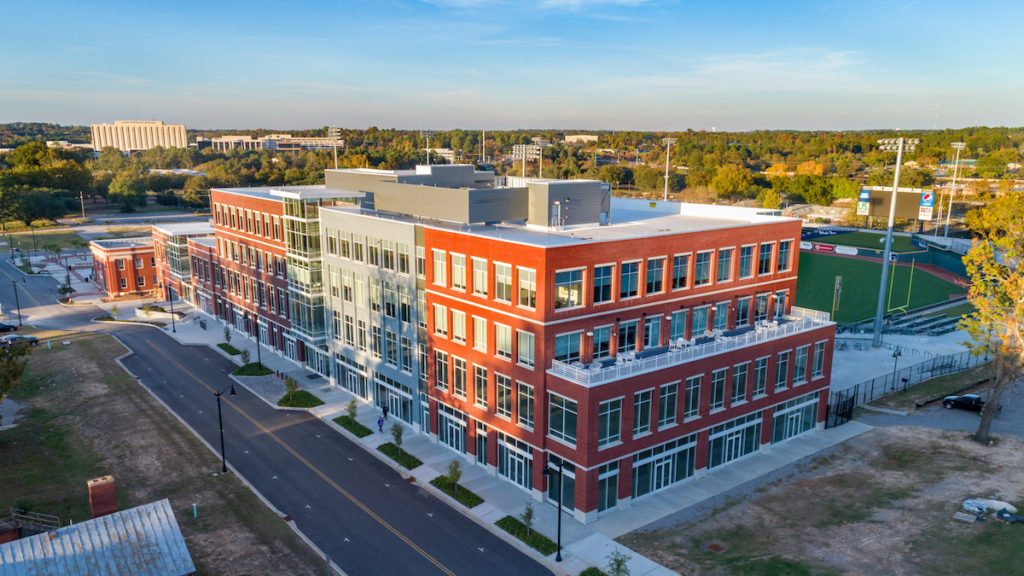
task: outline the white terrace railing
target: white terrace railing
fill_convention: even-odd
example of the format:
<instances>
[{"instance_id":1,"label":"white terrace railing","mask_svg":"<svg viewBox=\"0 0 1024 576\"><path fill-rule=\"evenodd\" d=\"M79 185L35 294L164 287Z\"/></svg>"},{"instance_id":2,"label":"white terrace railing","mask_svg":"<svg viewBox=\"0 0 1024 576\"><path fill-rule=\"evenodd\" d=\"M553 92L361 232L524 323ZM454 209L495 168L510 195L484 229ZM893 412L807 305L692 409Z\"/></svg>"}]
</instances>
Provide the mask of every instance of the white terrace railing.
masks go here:
<instances>
[{"instance_id":1,"label":"white terrace railing","mask_svg":"<svg viewBox=\"0 0 1024 576\"><path fill-rule=\"evenodd\" d=\"M787 315L782 323L761 322L748 332L736 336L716 335L712 341L701 344L673 343L663 353L636 359L634 354L624 354L612 364L603 367L599 360L585 366L575 362L571 364L553 360L548 373L584 386L592 386L678 365L702 358L721 354L737 349L781 338L828 325L828 314Z\"/></svg>"}]
</instances>

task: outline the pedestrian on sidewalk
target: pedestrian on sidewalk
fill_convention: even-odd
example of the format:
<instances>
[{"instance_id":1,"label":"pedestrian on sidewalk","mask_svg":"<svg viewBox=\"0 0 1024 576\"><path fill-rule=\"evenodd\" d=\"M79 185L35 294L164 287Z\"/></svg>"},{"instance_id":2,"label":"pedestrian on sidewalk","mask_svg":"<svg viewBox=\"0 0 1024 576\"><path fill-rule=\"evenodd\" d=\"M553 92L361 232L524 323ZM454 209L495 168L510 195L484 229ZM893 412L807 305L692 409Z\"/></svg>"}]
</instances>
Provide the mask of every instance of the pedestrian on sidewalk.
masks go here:
<instances>
[{"instance_id":1,"label":"pedestrian on sidewalk","mask_svg":"<svg viewBox=\"0 0 1024 576\"><path fill-rule=\"evenodd\" d=\"M389 409L387 405L386 404L383 408L383 418L385 422L388 420Z\"/></svg>"},{"instance_id":2,"label":"pedestrian on sidewalk","mask_svg":"<svg viewBox=\"0 0 1024 576\"><path fill-rule=\"evenodd\" d=\"M383 432L383 424L384 422L383 417L378 417L377 424L378 428L381 433Z\"/></svg>"}]
</instances>

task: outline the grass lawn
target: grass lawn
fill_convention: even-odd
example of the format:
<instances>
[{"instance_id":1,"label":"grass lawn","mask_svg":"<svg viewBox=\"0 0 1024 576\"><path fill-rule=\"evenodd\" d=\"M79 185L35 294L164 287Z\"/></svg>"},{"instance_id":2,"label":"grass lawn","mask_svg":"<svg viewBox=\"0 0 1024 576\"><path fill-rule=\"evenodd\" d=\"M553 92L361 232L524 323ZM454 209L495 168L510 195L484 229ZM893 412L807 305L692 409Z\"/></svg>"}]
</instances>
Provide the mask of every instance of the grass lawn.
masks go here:
<instances>
[{"instance_id":1,"label":"grass lawn","mask_svg":"<svg viewBox=\"0 0 1024 576\"><path fill-rule=\"evenodd\" d=\"M557 549L557 544L535 530L533 530L527 533L527 528L520 520L512 516L506 516L495 523L500 528L511 534L539 552L546 556L555 553Z\"/></svg>"},{"instance_id":2,"label":"grass lawn","mask_svg":"<svg viewBox=\"0 0 1024 576\"><path fill-rule=\"evenodd\" d=\"M831 310L836 275L843 276L843 282L840 305L834 317L837 322L852 322L873 317L875 312L882 263L801 251L795 305L827 312ZM916 267L913 272L912 292L910 296L910 310L934 303L948 300L950 295L966 293L965 288L955 285L930 274ZM891 298L887 297L889 311L893 311L906 304L911 267L899 265L889 267L892 280Z\"/></svg>"},{"instance_id":3,"label":"grass lawn","mask_svg":"<svg viewBox=\"0 0 1024 576\"><path fill-rule=\"evenodd\" d=\"M814 238L813 242L827 244L839 245L878 250L884 249L884 243L879 241L885 237L885 233L857 232L849 232L826 237ZM893 252L915 252L922 250L914 245L910 237L894 235L892 247Z\"/></svg>"},{"instance_id":4,"label":"grass lawn","mask_svg":"<svg viewBox=\"0 0 1024 576\"><path fill-rule=\"evenodd\" d=\"M38 250L43 250L43 246L49 244L58 244L64 249L71 249L76 247L71 242L78 241L87 246L88 242L82 239L78 234L64 230L53 231L35 230L35 245ZM29 232L21 232L23 233L11 234L8 237L15 247L27 252L33 249L33 234ZM10 245L3 247L9 254L10 250Z\"/></svg>"},{"instance_id":5,"label":"grass lawn","mask_svg":"<svg viewBox=\"0 0 1024 576\"><path fill-rule=\"evenodd\" d=\"M458 484L452 483L447 476L442 475L437 477L430 481L431 484L455 499L468 508L472 508L484 502L484 499L473 492Z\"/></svg>"},{"instance_id":6,"label":"grass lawn","mask_svg":"<svg viewBox=\"0 0 1024 576\"><path fill-rule=\"evenodd\" d=\"M388 442L378 446L378 450L408 470L412 470L422 465L422 461L412 455L407 451L401 450L392 443Z\"/></svg>"},{"instance_id":7,"label":"grass lawn","mask_svg":"<svg viewBox=\"0 0 1024 576\"><path fill-rule=\"evenodd\" d=\"M964 388L975 384L992 376L993 370L992 363L987 363L959 372L937 377L907 388L906 390L891 393L870 403L873 406L897 410L910 411L916 409L916 402L925 402L936 398L953 394Z\"/></svg>"},{"instance_id":8,"label":"grass lawn","mask_svg":"<svg viewBox=\"0 0 1024 576\"><path fill-rule=\"evenodd\" d=\"M347 415L337 416L333 421L358 437L361 438L368 436L372 434L372 430Z\"/></svg>"},{"instance_id":9,"label":"grass lawn","mask_svg":"<svg viewBox=\"0 0 1024 576\"><path fill-rule=\"evenodd\" d=\"M260 376L273 374L275 372L264 365L261 365L257 362L251 362L236 369L232 374L238 376Z\"/></svg>"},{"instance_id":10,"label":"grass lawn","mask_svg":"<svg viewBox=\"0 0 1024 576\"><path fill-rule=\"evenodd\" d=\"M0 511L13 506L60 517L63 524L90 518L86 481L107 474L115 477L119 509L125 509L168 497L199 574L323 574L323 563L275 513L233 475L213 474L220 469L220 460L112 360L126 350L109 335L42 331L35 331L37 337L70 344L34 348L21 386L11 392L10 397L25 406L16 427L0 432ZM198 518L192 517L192 503L198 503Z\"/></svg>"},{"instance_id":11,"label":"grass lawn","mask_svg":"<svg viewBox=\"0 0 1024 576\"><path fill-rule=\"evenodd\" d=\"M219 348L231 355L238 355L242 352L230 344L225 342L216 344Z\"/></svg>"},{"instance_id":12,"label":"grass lawn","mask_svg":"<svg viewBox=\"0 0 1024 576\"><path fill-rule=\"evenodd\" d=\"M324 402L313 394L304 390L298 390L293 393L286 394L278 401L277 405L283 407L306 408L312 408L324 404Z\"/></svg>"}]
</instances>

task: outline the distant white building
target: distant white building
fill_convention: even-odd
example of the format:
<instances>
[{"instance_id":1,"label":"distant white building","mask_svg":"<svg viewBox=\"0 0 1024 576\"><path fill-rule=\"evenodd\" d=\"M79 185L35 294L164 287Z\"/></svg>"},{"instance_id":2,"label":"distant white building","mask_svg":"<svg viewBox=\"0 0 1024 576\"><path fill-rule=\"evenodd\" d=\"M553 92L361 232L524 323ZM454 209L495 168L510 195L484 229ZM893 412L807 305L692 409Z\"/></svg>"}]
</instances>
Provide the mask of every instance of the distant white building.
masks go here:
<instances>
[{"instance_id":1,"label":"distant white building","mask_svg":"<svg viewBox=\"0 0 1024 576\"><path fill-rule=\"evenodd\" d=\"M196 143L199 148L211 147L215 150L224 151L233 149L252 150L268 150L287 151L310 150L328 150L335 146L335 141L329 138L319 137L294 137L289 134L270 134L254 138L250 135L228 135L211 138L197 138ZM337 141L337 147L344 148L344 141Z\"/></svg>"},{"instance_id":2,"label":"distant white building","mask_svg":"<svg viewBox=\"0 0 1024 576\"><path fill-rule=\"evenodd\" d=\"M563 141L567 144L576 144L595 143L599 140L599 135L583 134L576 134L574 135L566 135Z\"/></svg>"},{"instance_id":3,"label":"distant white building","mask_svg":"<svg viewBox=\"0 0 1024 576\"><path fill-rule=\"evenodd\" d=\"M185 125L166 125L161 121L115 121L115 124L91 124L92 148L97 152L106 147L114 147L125 153L150 149L158 146L166 148L186 148L188 145Z\"/></svg>"}]
</instances>

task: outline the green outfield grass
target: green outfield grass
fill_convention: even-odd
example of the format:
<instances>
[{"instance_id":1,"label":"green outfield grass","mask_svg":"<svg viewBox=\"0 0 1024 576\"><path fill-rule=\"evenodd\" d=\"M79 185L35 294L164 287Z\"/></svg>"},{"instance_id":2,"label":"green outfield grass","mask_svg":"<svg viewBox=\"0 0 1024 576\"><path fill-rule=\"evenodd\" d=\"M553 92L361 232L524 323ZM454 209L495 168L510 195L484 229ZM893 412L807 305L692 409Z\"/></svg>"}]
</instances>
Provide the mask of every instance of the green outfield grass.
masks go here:
<instances>
[{"instance_id":1,"label":"green outfield grass","mask_svg":"<svg viewBox=\"0 0 1024 576\"><path fill-rule=\"evenodd\" d=\"M870 249L884 249L884 243L880 242L880 239L884 238L884 234L880 234L868 232L849 232L836 235L817 238L813 239L812 242L827 244L840 245ZM894 236L893 241L892 250L896 252L911 252L920 251L922 250L913 244L910 237L904 236Z\"/></svg>"},{"instance_id":2,"label":"green outfield grass","mask_svg":"<svg viewBox=\"0 0 1024 576\"><path fill-rule=\"evenodd\" d=\"M795 305L827 312L831 311L835 278L838 274L844 278L839 307L834 317L837 322L852 322L873 317L876 309L881 266L879 262L833 256L815 253L801 252ZM950 295L965 293L965 289L934 276L915 267L909 306L911 310L948 299ZM887 282L887 301L890 312L906 304L910 274L910 266L895 266L890 268L890 274L894 276L892 282L891 299L889 299Z\"/></svg>"}]
</instances>

